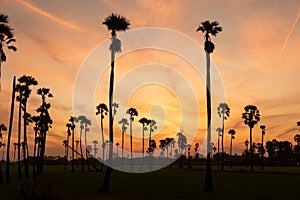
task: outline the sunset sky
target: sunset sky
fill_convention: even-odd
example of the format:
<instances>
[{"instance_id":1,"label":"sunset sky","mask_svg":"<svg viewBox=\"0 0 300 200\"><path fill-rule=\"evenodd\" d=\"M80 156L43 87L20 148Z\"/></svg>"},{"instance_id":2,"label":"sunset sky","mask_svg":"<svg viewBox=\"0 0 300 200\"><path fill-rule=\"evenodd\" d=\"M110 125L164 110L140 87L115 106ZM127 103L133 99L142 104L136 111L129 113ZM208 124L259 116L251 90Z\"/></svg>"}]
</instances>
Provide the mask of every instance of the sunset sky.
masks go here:
<instances>
[{"instance_id":1,"label":"sunset sky","mask_svg":"<svg viewBox=\"0 0 300 200\"><path fill-rule=\"evenodd\" d=\"M140 151L141 125L137 122L140 117L155 118L159 124L154 138L158 140L168 137L176 137L176 133L181 130L188 135L193 131L193 126L197 125L195 138L189 139L188 143L204 143L206 122L205 81L194 69L187 60L164 50L152 49L139 49L126 54L126 50L134 47L135 43L132 31L138 28L152 27L165 28L181 34L202 46L203 42L202 33L196 32L197 26L204 20L217 20L223 28L222 32L212 39L217 47L211 57L221 77L225 92L227 102L231 109L230 117L225 123L225 150L229 152L229 129L236 129L236 135L233 152L240 154L244 148L244 141L249 138L249 128L245 126L241 118L244 106L250 104L256 105L261 113L261 121L254 129L253 142L260 142L261 134L259 126L263 124L267 127L265 139L289 140L294 143L293 138L299 131L296 122L300 120L300 91L298 87L300 68L300 21L300 2L296 0L256 0L250 1L234 0L222 1L212 0L208 1L186 0L143 1L99 0L86 1L74 0L54 0L50 1L24 0L1 0L1 12L9 15L9 23L14 29L18 51L15 53L6 51L9 60L2 64L0 122L8 125L12 79L15 74L18 78L24 74L34 76L40 84L34 89L28 103L30 114L35 115L35 109L41 102L35 91L39 87L50 87L54 97L50 100L52 107L50 111L54 124L47 138L47 155L64 154L62 142L66 137L66 123L71 115L80 113L85 115L87 107L85 99L90 97L93 103L93 108L101 102L107 103L109 64L103 65L98 64L110 59L109 44L110 34L102 23L105 17L112 12L123 15L130 20L130 31L120 34L123 52L117 55L121 57L116 61L115 100L121 104L115 119L116 123L123 117L129 118L125 113L128 107L135 107L140 113L134 123L135 151ZM92 79L88 75L82 83L86 88L94 91L94 96L84 96L81 105L75 103L79 101L73 98L78 74L87 64L97 84L90 85ZM94 139L101 140L96 114L92 119L89 141ZM170 36L168 45L188 50L187 43L183 43ZM214 116L213 131L221 124L215 112ZM120 129L115 125L116 142L120 142ZM32 127L29 126L29 142L33 139ZM213 112L220 102L213 100ZM13 142L16 142L16 126L14 126ZM96 73L99 68L104 69L102 74ZM181 120L186 120L188 124L182 125ZM199 58L203 62L201 51L199 51ZM106 46L100 50L102 42ZM6 142L6 133L4 133L4 142ZM198 52L189 52L193 55ZM184 112L189 113L182 117Z\"/></svg>"}]
</instances>

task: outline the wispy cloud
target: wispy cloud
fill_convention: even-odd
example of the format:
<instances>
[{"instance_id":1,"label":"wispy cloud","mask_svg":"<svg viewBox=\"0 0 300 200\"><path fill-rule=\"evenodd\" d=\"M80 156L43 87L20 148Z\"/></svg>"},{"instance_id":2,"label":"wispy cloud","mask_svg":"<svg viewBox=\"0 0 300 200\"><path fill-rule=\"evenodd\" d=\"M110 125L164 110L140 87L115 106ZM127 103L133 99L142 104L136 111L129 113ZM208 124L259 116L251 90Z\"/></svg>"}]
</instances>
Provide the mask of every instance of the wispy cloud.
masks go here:
<instances>
[{"instance_id":1,"label":"wispy cloud","mask_svg":"<svg viewBox=\"0 0 300 200\"><path fill-rule=\"evenodd\" d=\"M299 8L297 15L291 28L288 33L287 37L286 37L282 47L281 49L280 56L282 55L284 50L285 50L287 44L295 28L300 16L300 10Z\"/></svg>"},{"instance_id":2,"label":"wispy cloud","mask_svg":"<svg viewBox=\"0 0 300 200\"><path fill-rule=\"evenodd\" d=\"M71 29L77 30L81 30L81 28L80 27L70 23L71 22L68 22L57 17L45 11L38 8L27 2L23 0L18 0L18 2L19 2L31 10L35 12L52 20L59 24Z\"/></svg>"}]
</instances>

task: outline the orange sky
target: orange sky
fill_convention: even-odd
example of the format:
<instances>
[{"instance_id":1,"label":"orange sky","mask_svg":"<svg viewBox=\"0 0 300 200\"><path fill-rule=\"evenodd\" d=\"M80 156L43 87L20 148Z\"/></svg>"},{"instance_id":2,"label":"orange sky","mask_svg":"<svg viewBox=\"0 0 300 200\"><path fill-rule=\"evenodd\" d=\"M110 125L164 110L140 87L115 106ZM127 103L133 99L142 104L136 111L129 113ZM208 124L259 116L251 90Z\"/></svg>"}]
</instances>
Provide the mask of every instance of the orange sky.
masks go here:
<instances>
[{"instance_id":1,"label":"orange sky","mask_svg":"<svg viewBox=\"0 0 300 200\"><path fill-rule=\"evenodd\" d=\"M2 67L2 81L0 122L8 124L11 82L13 75L20 76L24 74L34 76L39 82L40 87L45 86L51 88L54 98L50 101L52 105L51 114L54 121L53 127L49 133L47 154L63 154L62 140L66 137L65 124L72 113L73 92L77 74L81 66L95 47L110 37L110 33L101 23L107 14L114 12L121 14L130 19L132 29L147 27L159 27L171 29L186 35L202 45L204 36L195 31L200 22L204 20L218 20L225 30L213 39L217 49L211 56L218 69L223 81L227 102L231 109L231 115L225 125L225 151L229 150L229 138L228 129L234 128L237 133L233 152L240 153L244 147L243 141L249 137L249 131L241 119L241 114L245 105L254 104L260 109L262 117L260 124L254 128L254 142L260 142L259 125L264 124L267 126L266 140L274 139L293 141L293 136L299 131L295 123L300 120L300 93L297 87L299 79L300 25L298 21L300 13L300 2L296 0L282 1L242 1L238 0L224 1L199 1L195 0L181 1L172 0L158 1L117 1L103 0L86 2L77 0L53 1L14 0L1 2L1 11L9 16L11 25L14 29L18 49L16 53L7 52L8 60ZM137 108L141 116L157 118L159 131L155 133L158 140L167 136L176 137L176 132L181 129L180 121L182 97L174 95L174 88L179 87L187 88L183 84L188 83L198 103L198 110L193 108L182 108L190 113L188 120L192 123L195 116L199 117L197 134L194 141L202 144L205 133L205 94L204 81L184 59L165 51L146 49L134 51L121 56L116 63L116 91L121 91L120 96L114 97L121 102L126 99L121 92L126 90L117 84L124 82L133 90L126 106L133 106ZM96 104L107 101L107 94L109 70L105 70L99 80L93 100ZM168 84L175 84L168 88L156 84L140 85L130 85L136 81L154 78L169 80ZM29 110L34 115L34 107L40 103L39 97L34 93L29 100ZM140 142L141 128L136 119L134 131L136 147ZM90 140L96 137L100 141L99 128L96 123L91 127ZM128 48L134 42L126 39L126 32L122 37L122 49ZM126 108L122 107L117 114L117 118L127 117L124 112ZM106 54L99 55L98 59L109 59L108 46ZM120 132L116 125L116 142L120 142ZM219 119L215 118L214 128L220 125ZM179 44L175 41L169 45L178 45L185 49L184 44ZM32 133L32 128L28 127L29 132ZM33 136L29 134L29 142ZM13 141L16 135L15 127ZM166 71L160 70L165 66ZM188 98L186 102L193 102ZM174 74L175 70L180 76ZM132 70L138 70L131 74ZM131 76L137 79L127 78Z\"/></svg>"}]
</instances>

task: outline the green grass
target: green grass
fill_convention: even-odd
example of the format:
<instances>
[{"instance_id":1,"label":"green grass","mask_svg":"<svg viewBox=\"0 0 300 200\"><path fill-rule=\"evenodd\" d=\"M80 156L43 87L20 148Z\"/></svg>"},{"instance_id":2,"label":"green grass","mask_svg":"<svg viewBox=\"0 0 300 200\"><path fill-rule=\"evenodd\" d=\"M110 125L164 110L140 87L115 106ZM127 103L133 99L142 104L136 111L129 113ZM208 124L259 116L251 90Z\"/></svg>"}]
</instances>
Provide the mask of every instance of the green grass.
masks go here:
<instances>
[{"instance_id":1,"label":"green grass","mask_svg":"<svg viewBox=\"0 0 300 200\"><path fill-rule=\"evenodd\" d=\"M300 167L266 167L266 173L258 172L254 173L244 172L239 172L240 169L245 169L245 167L235 167L231 173L229 167L225 167L226 172L214 171L213 174L214 192L203 192L204 182L204 168L188 170L189 169L164 169L150 173L138 174L123 173L118 171L113 171L110 184L111 193L105 195L97 193L103 178L103 172L82 172L78 169L72 173L69 169L63 172L63 166L46 166L45 172L40 178L41 187L34 192L44 191L49 185L54 184L53 192L59 195L63 199L173 199L244 199L265 199L287 199L292 198L297 199L300 180ZM7 184L0 186L0 191L1 199L10 199L17 196L20 189L20 182L15 175L17 171L13 167L12 172L13 177L12 184ZM32 181L28 180L24 182L32 185Z\"/></svg>"}]
</instances>

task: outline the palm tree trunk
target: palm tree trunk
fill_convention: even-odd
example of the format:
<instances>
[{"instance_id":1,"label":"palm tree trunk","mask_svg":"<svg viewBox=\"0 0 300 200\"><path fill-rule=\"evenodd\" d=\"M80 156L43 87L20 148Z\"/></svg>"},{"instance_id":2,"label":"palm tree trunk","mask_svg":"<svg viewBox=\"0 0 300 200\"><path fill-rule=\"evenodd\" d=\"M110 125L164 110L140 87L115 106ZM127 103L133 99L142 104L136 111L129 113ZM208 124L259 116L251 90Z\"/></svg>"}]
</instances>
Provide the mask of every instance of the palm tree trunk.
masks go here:
<instances>
[{"instance_id":1,"label":"palm tree trunk","mask_svg":"<svg viewBox=\"0 0 300 200\"><path fill-rule=\"evenodd\" d=\"M75 163L73 162L75 162L74 157L74 151L73 149L72 151L72 162L71 160L72 164L72 168L71 171L74 172L74 167ZM74 136L75 138L74 133L74 127L72 129L72 148L74 149L74 138L75 140ZM74 125L73 123L72 126L74 126Z\"/></svg>"},{"instance_id":2,"label":"palm tree trunk","mask_svg":"<svg viewBox=\"0 0 300 200\"><path fill-rule=\"evenodd\" d=\"M22 95L20 91L20 97L19 108L18 115L19 113L18 120L18 178L21 179L22 179L21 164L20 157L21 152L20 151L21 143L20 139L21 141L21 115Z\"/></svg>"},{"instance_id":3,"label":"palm tree trunk","mask_svg":"<svg viewBox=\"0 0 300 200\"><path fill-rule=\"evenodd\" d=\"M109 156L109 165L107 168L103 182L101 187L99 190L99 192L105 193L109 192L109 187L110 177L112 170L112 169L110 166L112 161L113 151L112 144L113 146L113 121L112 108L113 96L114 78L114 67L115 53L113 48L111 51L111 71L110 75L109 94L109 137L110 141ZM112 41L113 43L116 38L116 35L114 31L112 31Z\"/></svg>"},{"instance_id":4,"label":"palm tree trunk","mask_svg":"<svg viewBox=\"0 0 300 200\"><path fill-rule=\"evenodd\" d=\"M132 120L130 117L130 144L131 158L131 171L133 171L133 161L132 158L133 160L133 156L132 152L133 154L132 141Z\"/></svg>"},{"instance_id":5,"label":"palm tree trunk","mask_svg":"<svg viewBox=\"0 0 300 200\"><path fill-rule=\"evenodd\" d=\"M250 158L251 172L254 172L253 159L253 150L252 135L252 129L250 126Z\"/></svg>"},{"instance_id":6,"label":"palm tree trunk","mask_svg":"<svg viewBox=\"0 0 300 200\"><path fill-rule=\"evenodd\" d=\"M207 191L211 191L213 190L212 179L211 161L210 157L211 139L211 95L210 90L211 92L210 83L210 57L209 53L206 52L206 58L207 62L206 65L207 69L206 80L206 89L207 107L207 155L206 166L205 181L204 190Z\"/></svg>"},{"instance_id":7,"label":"palm tree trunk","mask_svg":"<svg viewBox=\"0 0 300 200\"><path fill-rule=\"evenodd\" d=\"M80 152L82 156L82 157L83 159L84 158L83 156L82 145L82 129L80 126L80 143L79 141L80 145ZM82 172L84 172L84 159L83 160L82 158L82 168Z\"/></svg>"},{"instance_id":8,"label":"palm tree trunk","mask_svg":"<svg viewBox=\"0 0 300 200\"><path fill-rule=\"evenodd\" d=\"M36 168L35 170L36 164L36 153L37 139L37 130L35 130L34 145L33 161L33 177L35 176ZM37 129L37 125L36 123L36 127Z\"/></svg>"},{"instance_id":9,"label":"palm tree trunk","mask_svg":"<svg viewBox=\"0 0 300 200\"><path fill-rule=\"evenodd\" d=\"M121 151L122 156L121 165L121 169L123 169L123 161L124 157L123 159L124 154L123 156L124 144L124 131L122 131L122 153Z\"/></svg>"},{"instance_id":10,"label":"palm tree trunk","mask_svg":"<svg viewBox=\"0 0 300 200\"><path fill-rule=\"evenodd\" d=\"M263 143L264 145L263 141L264 142L263 138L264 140L264 136L262 133L262 143L261 156L261 170L264 170L264 146Z\"/></svg>"},{"instance_id":11,"label":"palm tree trunk","mask_svg":"<svg viewBox=\"0 0 300 200\"><path fill-rule=\"evenodd\" d=\"M221 161L221 169L223 172L224 168L224 153L225 155L224 148L224 115L223 113L222 120L222 142L221 140L222 146Z\"/></svg>"},{"instance_id":12,"label":"palm tree trunk","mask_svg":"<svg viewBox=\"0 0 300 200\"><path fill-rule=\"evenodd\" d=\"M85 129L85 148L86 156L86 160L88 161L88 157L87 144L87 139L86 134L87 136L86 126ZM91 171L89 164L89 162L88 162L87 162L88 170Z\"/></svg>"},{"instance_id":13,"label":"palm tree trunk","mask_svg":"<svg viewBox=\"0 0 300 200\"><path fill-rule=\"evenodd\" d=\"M217 160L218 158L217 162L218 166L218 170L219 170L220 164L220 152L219 145L220 147L219 143L220 145L220 140L219 131L218 133L218 156Z\"/></svg>"},{"instance_id":14,"label":"palm tree trunk","mask_svg":"<svg viewBox=\"0 0 300 200\"><path fill-rule=\"evenodd\" d=\"M232 170L232 136L231 134L230 148L230 167Z\"/></svg>"},{"instance_id":15,"label":"palm tree trunk","mask_svg":"<svg viewBox=\"0 0 300 200\"><path fill-rule=\"evenodd\" d=\"M104 143L105 143L104 139L105 141L104 137L103 126L102 111L101 114L101 126L102 140L102 153L103 157L102 158L104 163L105 148Z\"/></svg>"},{"instance_id":16,"label":"palm tree trunk","mask_svg":"<svg viewBox=\"0 0 300 200\"><path fill-rule=\"evenodd\" d=\"M13 79L12 92L11 106L10 115L9 127L8 134L7 148L6 167L6 182L10 184L11 183L9 166L10 164L10 147L11 139L12 129L13 119L14 111L15 93L15 83L16 79L15 75ZM0 64L1 66L1 62Z\"/></svg>"},{"instance_id":17,"label":"palm tree trunk","mask_svg":"<svg viewBox=\"0 0 300 200\"><path fill-rule=\"evenodd\" d=\"M27 99L24 100L24 101L23 124L23 129L24 127L23 131L24 132L23 134L24 138L23 155L23 159L25 171L25 177L28 178L29 176L29 166L27 158L28 160L28 154L27 137L27 114L26 116Z\"/></svg>"},{"instance_id":18,"label":"palm tree trunk","mask_svg":"<svg viewBox=\"0 0 300 200\"><path fill-rule=\"evenodd\" d=\"M144 126L143 124L142 137L142 159L144 156Z\"/></svg>"}]
</instances>

